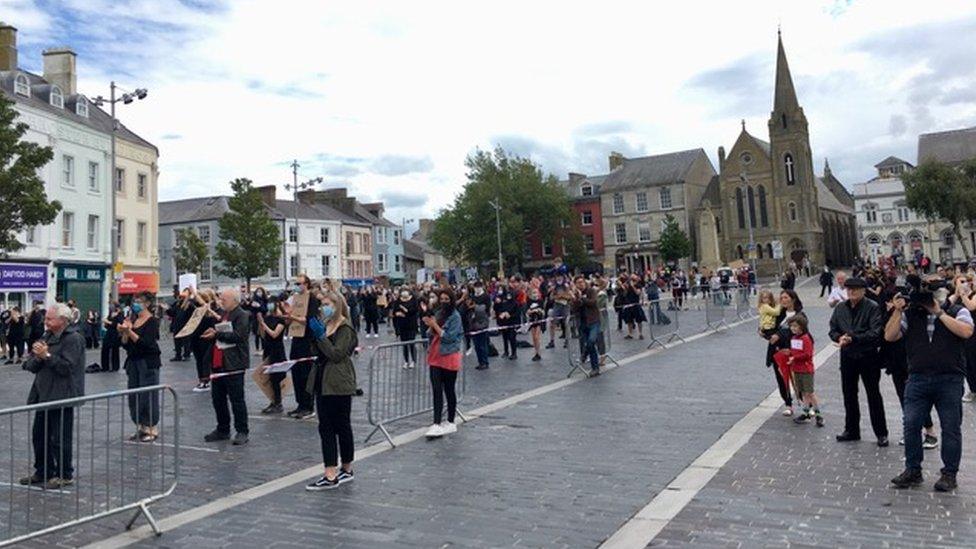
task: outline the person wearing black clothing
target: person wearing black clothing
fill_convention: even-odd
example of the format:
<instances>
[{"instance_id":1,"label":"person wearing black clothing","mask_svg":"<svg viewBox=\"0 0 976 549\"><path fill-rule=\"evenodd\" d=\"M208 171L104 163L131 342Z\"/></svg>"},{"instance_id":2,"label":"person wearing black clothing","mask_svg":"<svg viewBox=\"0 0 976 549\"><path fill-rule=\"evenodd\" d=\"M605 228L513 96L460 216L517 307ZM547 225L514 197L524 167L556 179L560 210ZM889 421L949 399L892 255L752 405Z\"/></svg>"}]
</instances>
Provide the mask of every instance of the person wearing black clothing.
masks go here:
<instances>
[{"instance_id":1,"label":"person wearing black clothing","mask_svg":"<svg viewBox=\"0 0 976 549\"><path fill-rule=\"evenodd\" d=\"M305 274L297 276L296 287L299 294L308 294L308 307L305 315L289 314L289 322L301 324L305 330L302 336L292 338L289 359L293 360L315 356L315 338L307 328L307 318L318 316L321 302L311 293L311 281ZM297 407L286 415L298 419L303 419L315 416L313 395L307 389L307 381L313 366L311 361L304 361L296 364L291 368L291 372Z\"/></svg>"},{"instance_id":2,"label":"person wearing black clothing","mask_svg":"<svg viewBox=\"0 0 976 549\"><path fill-rule=\"evenodd\" d=\"M286 361L286 356L284 346L284 334L286 327L284 319L286 315L282 302L268 301L266 314L258 314L256 318L263 341L263 364L274 364ZM272 402L265 408L261 410L262 414L282 413L283 409L281 389L282 382L287 378L287 372L275 372L268 375L273 397Z\"/></svg>"},{"instance_id":3,"label":"person wearing black clothing","mask_svg":"<svg viewBox=\"0 0 976 549\"><path fill-rule=\"evenodd\" d=\"M489 324L489 302L486 297L481 287L481 294L477 293L480 288L476 286L474 295L468 295L466 302L466 309L468 316L468 327L473 332L472 341L478 361L477 370L489 369L489 335L487 331Z\"/></svg>"},{"instance_id":4,"label":"person wearing black clothing","mask_svg":"<svg viewBox=\"0 0 976 549\"><path fill-rule=\"evenodd\" d=\"M819 278L819 282L821 286L820 297L824 297L825 294L829 295L833 287L834 277L828 266L824 266Z\"/></svg>"},{"instance_id":5,"label":"person wearing black clothing","mask_svg":"<svg viewBox=\"0 0 976 549\"><path fill-rule=\"evenodd\" d=\"M905 470L891 481L896 488L904 488L920 484L922 480L923 443L921 434L924 418L934 405L939 416L943 439L941 454L943 465L940 478L934 485L935 491L948 492L957 488L957 476L962 450L962 398L965 374L965 340L973 335L973 319L968 309L957 302L959 295L953 300L946 299L945 282L938 274L925 278L913 294L910 305L900 294L892 300L892 314L885 327L884 338L888 341L905 340L908 360L909 378L905 390L905 409L903 422L905 443Z\"/></svg>"},{"instance_id":6,"label":"person wearing black clothing","mask_svg":"<svg viewBox=\"0 0 976 549\"><path fill-rule=\"evenodd\" d=\"M391 304L395 326L401 342L411 342L417 338L419 305L408 289L401 289L399 299ZM417 355L417 345L403 345L402 349L404 361L403 369L410 369L416 367Z\"/></svg>"},{"instance_id":7,"label":"person wearing black clothing","mask_svg":"<svg viewBox=\"0 0 976 549\"><path fill-rule=\"evenodd\" d=\"M99 314L93 310L89 310L86 314L83 330L86 342L86 349L98 349L100 337L99 336L100 327Z\"/></svg>"},{"instance_id":8,"label":"person wearing black clothing","mask_svg":"<svg viewBox=\"0 0 976 549\"><path fill-rule=\"evenodd\" d=\"M845 413L845 429L836 438L838 442L860 441L860 414L858 398L858 379L863 383L867 396L872 427L880 447L888 447L888 431L886 423L883 400L879 387L880 377L880 363L878 351L882 338L884 326L881 306L869 299L865 299L866 283L863 279L852 277L844 282L848 292L848 299L835 307L830 320L829 338L840 346L840 364Z\"/></svg>"},{"instance_id":9,"label":"person wearing black clothing","mask_svg":"<svg viewBox=\"0 0 976 549\"><path fill-rule=\"evenodd\" d=\"M206 311L201 318L197 326L190 335L176 341L186 341L188 348L192 351L196 368L198 383L194 388L193 392L208 392L211 387L212 360L210 354L214 342L213 338L204 338L203 334L214 327L220 318L220 314L215 310L216 304L215 294L210 290L194 291L188 301L187 308L192 311L203 307Z\"/></svg>"},{"instance_id":10,"label":"person wearing black clothing","mask_svg":"<svg viewBox=\"0 0 976 549\"><path fill-rule=\"evenodd\" d=\"M20 363L23 359L25 352L25 338L26 322L24 317L21 313L19 307L15 306L9 312L9 316L7 325L8 353L6 364L15 364L14 358L16 354L16 363Z\"/></svg>"},{"instance_id":11,"label":"person wearing black clothing","mask_svg":"<svg viewBox=\"0 0 976 549\"><path fill-rule=\"evenodd\" d=\"M380 312L377 304L378 294L371 288L366 288L360 300L361 305L366 326L366 337L378 338L378 323Z\"/></svg>"},{"instance_id":12,"label":"person wearing black clothing","mask_svg":"<svg viewBox=\"0 0 976 549\"><path fill-rule=\"evenodd\" d=\"M166 313L170 320L170 331L174 336L183 329L192 315L193 310L192 301L192 296L187 293L175 295L174 303L168 308ZM181 338L179 339L174 339L174 344L175 352L174 357L169 360L172 362L178 362L186 360L191 354L190 338ZM189 288L188 292L196 292Z\"/></svg>"},{"instance_id":13,"label":"person wearing black clothing","mask_svg":"<svg viewBox=\"0 0 976 549\"><path fill-rule=\"evenodd\" d=\"M125 370L128 378L128 389L133 389L152 386L159 384L160 355L159 340L159 321L151 314L154 298L150 292L143 292L134 299L131 310L133 318L124 320L117 328L126 352ZM128 395L128 405L131 419L139 430L128 439L132 441L153 442L158 438L157 424L159 420L159 392L147 392Z\"/></svg>"},{"instance_id":14,"label":"person wearing black clothing","mask_svg":"<svg viewBox=\"0 0 976 549\"><path fill-rule=\"evenodd\" d=\"M500 329L503 342L503 352L502 357L511 360L517 360L517 336L516 327L519 323L518 312L518 307L513 295L509 290L505 289L495 298L495 312L496 322Z\"/></svg>"},{"instance_id":15,"label":"person wearing black clothing","mask_svg":"<svg viewBox=\"0 0 976 549\"><path fill-rule=\"evenodd\" d=\"M120 368L120 354L121 340L118 327L124 320L124 313L118 303L112 303L109 313L102 322L105 330L102 340L102 344L100 366L100 371L104 372L111 371L118 371Z\"/></svg>"},{"instance_id":16,"label":"person wearing black clothing","mask_svg":"<svg viewBox=\"0 0 976 549\"><path fill-rule=\"evenodd\" d=\"M779 296L779 302L781 309L773 332L769 337L766 358L766 366L773 370L780 395L784 402L785 407L782 414L788 417L793 415L793 397L789 389L788 382L782 376L773 358L777 351L790 348L792 334L789 323L793 316L803 314L803 304L794 290L782 290Z\"/></svg>"},{"instance_id":17,"label":"person wearing black clothing","mask_svg":"<svg viewBox=\"0 0 976 549\"><path fill-rule=\"evenodd\" d=\"M795 287L796 275L792 269L788 269L783 275L781 282L781 289L788 290L793 290Z\"/></svg>"},{"instance_id":18,"label":"person wearing black clothing","mask_svg":"<svg viewBox=\"0 0 976 549\"><path fill-rule=\"evenodd\" d=\"M250 299L248 300L246 309L251 313L251 324L255 342L255 347L256 353L262 349L263 338L258 325L257 319L257 315L267 312L268 297L263 287L258 286L253 291Z\"/></svg>"},{"instance_id":19,"label":"person wearing black clothing","mask_svg":"<svg viewBox=\"0 0 976 549\"><path fill-rule=\"evenodd\" d=\"M233 440L233 445L243 445L249 441L248 417L244 392L244 378L243 371L248 368L250 359L249 342L250 331L249 324L249 314L240 307L240 293L233 289L226 289L221 292L219 300L223 314L221 321L230 323L230 331L218 330L217 326L204 332L201 337L214 340L214 344L211 348L212 368L220 377L214 378L211 383L211 396L217 422L216 429L204 437L205 442L212 442L230 439L231 414L228 408L228 400L233 413L233 417L236 434Z\"/></svg>"},{"instance_id":20,"label":"person wearing black clothing","mask_svg":"<svg viewBox=\"0 0 976 549\"><path fill-rule=\"evenodd\" d=\"M28 327L27 342L28 352L33 346L34 342L38 341L44 335L45 329L45 318L46 312L41 302L36 301L30 314L27 320Z\"/></svg>"}]
</instances>

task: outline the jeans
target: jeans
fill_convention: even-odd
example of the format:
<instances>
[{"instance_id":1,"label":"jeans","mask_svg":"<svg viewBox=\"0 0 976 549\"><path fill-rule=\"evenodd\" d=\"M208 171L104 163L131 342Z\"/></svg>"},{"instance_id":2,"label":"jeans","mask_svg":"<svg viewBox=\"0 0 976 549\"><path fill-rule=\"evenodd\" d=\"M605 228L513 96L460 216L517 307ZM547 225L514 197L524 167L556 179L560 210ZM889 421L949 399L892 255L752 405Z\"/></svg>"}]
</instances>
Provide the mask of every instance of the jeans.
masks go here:
<instances>
[{"instance_id":1,"label":"jeans","mask_svg":"<svg viewBox=\"0 0 976 549\"><path fill-rule=\"evenodd\" d=\"M458 372L436 367L429 368L431 382L433 393L433 420L434 424L439 424L442 420L443 407L445 396L447 401L448 422L454 422L456 413L457 398L455 388Z\"/></svg>"},{"instance_id":2,"label":"jeans","mask_svg":"<svg viewBox=\"0 0 976 549\"><path fill-rule=\"evenodd\" d=\"M72 479L74 470L72 466L73 432L73 407L46 409L35 413L32 429L32 439L34 454L34 467L35 475L46 480L57 477L64 479Z\"/></svg>"},{"instance_id":3,"label":"jeans","mask_svg":"<svg viewBox=\"0 0 976 549\"><path fill-rule=\"evenodd\" d=\"M580 327L580 341L581 355L589 357L590 361L591 369L595 371L599 369L599 354L597 346L601 333L601 326L599 322L595 322Z\"/></svg>"},{"instance_id":4,"label":"jeans","mask_svg":"<svg viewBox=\"0 0 976 549\"><path fill-rule=\"evenodd\" d=\"M905 389L907 384L908 376L907 369L899 368L890 372L892 379L903 413L903 417L904 419L905 401ZM930 412L926 414L923 424L924 428L929 429L933 427L931 416Z\"/></svg>"},{"instance_id":5,"label":"jeans","mask_svg":"<svg viewBox=\"0 0 976 549\"><path fill-rule=\"evenodd\" d=\"M212 403L215 411L217 422L217 431L226 434L230 432L231 413L228 409L228 400L233 411L234 427L237 432L245 434L249 433L247 411L244 395L244 373L240 373L217 378L212 381L211 388Z\"/></svg>"},{"instance_id":6,"label":"jeans","mask_svg":"<svg viewBox=\"0 0 976 549\"><path fill-rule=\"evenodd\" d=\"M482 332L472 336L474 346L478 361L478 365L482 365L487 366L489 362L488 343L489 345L489 336L487 332Z\"/></svg>"},{"instance_id":7,"label":"jeans","mask_svg":"<svg viewBox=\"0 0 976 549\"><path fill-rule=\"evenodd\" d=\"M318 419L318 430L320 437L324 466L329 467L339 466L337 460L341 457L342 464L352 464L354 457L354 443L350 417L352 402L352 395L316 395L315 399Z\"/></svg>"},{"instance_id":8,"label":"jeans","mask_svg":"<svg viewBox=\"0 0 976 549\"><path fill-rule=\"evenodd\" d=\"M859 388L858 383L859 379L864 385L867 398L872 427L877 438L888 437L883 401L879 386L881 371L879 367L879 358L877 354L873 353L860 357L847 357L842 350L840 367L845 413L845 431L854 435L859 435L860 429L860 413L858 396Z\"/></svg>"},{"instance_id":9,"label":"jeans","mask_svg":"<svg viewBox=\"0 0 976 549\"><path fill-rule=\"evenodd\" d=\"M922 436L921 432L924 420L934 404L939 417L942 436L941 455L943 463L942 473L954 473L958 472L962 449L961 433L963 384L965 376L958 374L910 374L905 390L904 417L903 421L905 444L906 470L920 470L923 459Z\"/></svg>"}]
</instances>

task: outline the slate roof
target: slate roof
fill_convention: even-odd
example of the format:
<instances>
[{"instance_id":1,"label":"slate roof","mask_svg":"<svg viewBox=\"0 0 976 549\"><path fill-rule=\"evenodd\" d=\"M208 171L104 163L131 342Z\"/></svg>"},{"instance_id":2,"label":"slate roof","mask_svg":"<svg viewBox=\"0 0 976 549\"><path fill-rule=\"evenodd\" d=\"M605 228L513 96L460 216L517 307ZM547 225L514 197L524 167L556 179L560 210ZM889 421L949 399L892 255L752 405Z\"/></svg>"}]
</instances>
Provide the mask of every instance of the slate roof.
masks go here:
<instances>
[{"instance_id":1,"label":"slate roof","mask_svg":"<svg viewBox=\"0 0 976 549\"><path fill-rule=\"evenodd\" d=\"M847 213L853 213L853 209L843 204L831 191L821 177L815 177L817 186L818 204L820 208L830 210Z\"/></svg>"},{"instance_id":2,"label":"slate roof","mask_svg":"<svg viewBox=\"0 0 976 549\"><path fill-rule=\"evenodd\" d=\"M918 159L919 163L931 158L948 164L955 165L971 159L976 158L976 127L922 134L918 137Z\"/></svg>"},{"instance_id":3,"label":"slate roof","mask_svg":"<svg viewBox=\"0 0 976 549\"><path fill-rule=\"evenodd\" d=\"M352 216L346 214L326 204L318 203L312 205L300 202L298 204L297 215L299 219L325 220L338 221L345 224L368 225L368 224ZM296 215L296 205L295 201L289 200L276 200L275 208L271 209L277 218L282 218L293 219Z\"/></svg>"},{"instance_id":4,"label":"slate roof","mask_svg":"<svg viewBox=\"0 0 976 549\"><path fill-rule=\"evenodd\" d=\"M363 204L356 200L354 203L353 211L357 217L361 218L361 222L364 222L370 225L373 225L389 227L397 227L399 226L382 217L378 217L372 214Z\"/></svg>"},{"instance_id":5,"label":"slate roof","mask_svg":"<svg viewBox=\"0 0 976 549\"><path fill-rule=\"evenodd\" d=\"M159 201L158 206L158 221L160 225L185 223L220 219L229 209L228 196L214 196L168 201Z\"/></svg>"},{"instance_id":6,"label":"slate roof","mask_svg":"<svg viewBox=\"0 0 976 549\"><path fill-rule=\"evenodd\" d=\"M601 192L615 191L658 184L668 184L683 181L686 175L698 157L705 154L702 148L637 158L624 159L623 164L619 166L606 175Z\"/></svg>"},{"instance_id":7,"label":"slate roof","mask_svg":"<svg viewBox=\"0 0 976 549\"><path fill-rule=\"evenodd\" d=\"M771 146L769 142L763 140L749 134L749 137L753 140L755 144L763 150L767 155L771 155Z\"/></svg>"},{"instance_id":8,"label":"slate roof","mask_svg":"<svg viewBox=\"0 0 976 549\"><path fill-rule=\"evenodd\" d=\"M701 200L703 204L705 200L709 201L711 207L721 207L720 179L720 175L713 175L705 189Z\"/></svg>"},{"instance_id":9,"label":"slate roof","mask_svg":"<svg viewBox=\"0 0 976 549\"><path fill-rule=\"evenodd\" d=\"M894 156L890 156L873 166L876 168L879 168L893 166L906 165L914 167L911 163Z\"/></svg>"},{"instance_id":10,"label":"slate roof","mask_svg":"<svg viewBox=\"0 0 976 549\"><path fill-rule=\"evenodd\" d=\"M568 196L572 199L585 199L598 198L608 174L594 176L585 176L584 180L577 181L567 180L563 180L556 182L563 187ZM582 182L588 182L595 187L593 196L583 196L580 189Z\"/></svg>"},{"instance_id":11,"label":"slate roof","mask_svg":"<svg viewBox=\"0 0 976 549\"><path fill-rule=\"evenodd\" d=\"M425 248L422 243L409 239L403 239L404 257L416 260L423 261Z\"/></svg>"}]
</instances>

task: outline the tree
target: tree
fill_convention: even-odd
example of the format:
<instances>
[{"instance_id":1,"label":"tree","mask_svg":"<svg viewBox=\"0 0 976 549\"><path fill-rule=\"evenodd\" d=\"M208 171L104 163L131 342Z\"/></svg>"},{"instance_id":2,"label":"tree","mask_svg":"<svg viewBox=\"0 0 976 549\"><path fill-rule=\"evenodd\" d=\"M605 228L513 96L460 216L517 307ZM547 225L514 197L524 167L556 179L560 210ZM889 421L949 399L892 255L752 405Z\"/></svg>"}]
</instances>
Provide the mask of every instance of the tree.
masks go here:
<instances>
[{"instance_id":1,"label":"tree","mask_svg":"<svg viewBox=\"0 0 976 549\"><path fill-rule=\"evenodd\" d=\"M13 102L0 93L0 198L0 257L21 249L25 246L17 240L17 233L28 227L51 224L62 208L60 201L48 201L40 171L53 157L52 148L21 140L28 128L28 124L15 122L18 114L13 107Z\"/></svg>"},{"instance_id":2,"label":"tree","mask_svg":"<svg viewBox=\"0 0 976 549\"><path fill-rule=\"evenodd\" d=\"M531 160L509 155L499 147L492 152L477 150L466 158L467 181L461 194L456 197L453 205L442 211L436 221L429 237L430 244L454 262L497 263L498 249L494 202L500 206L501 244L503 258L506 266L522 266L525 238L536 236L543 240L554 241L561 236L572 241L574 216L567 196L553 175L546 176ZM560 229L563 224L570 228Z\"/></svg>"},{"instance_id":3,"label":"tree","mask_svg":"<svg viewBox=\"0 0 976 549\"><path fill-rule=\"evenodd\" d=\"M176 268L178 273L199 273L208 255L209 251L207 246L194 229L190 228L185 228L176 230L177 245L174 248L174 257Z\"/></svg>"},{"instance_id":4,"label":"tree","mask_svg":"<svg viewBox=\"0 0 976 549\"><path fill-rule=\"evenodd\" d=\"M962 224L976 217L976 159L972 159L964 163L959 169L935 160L930 159L925 161L914 170L903 175L902 179L905 187L906 206L932 221L944 220L949 223L954 234L962 247L964 255L969 258L970 254L961 231Z\"/></svg>"},{"instance_id":5,"label":"tree","mask_svg":"<svg viewBox=\"0 0 976 549\"><path fill-rule=\"evenodd\" d=\"M665 223L659 241L658 248L664 261L669 262L673 262L691 255L692 249L692 245L690 240L686 234L680 227L677 221L672 215L668 214L665 219Z\"/></svg>"},{"instance_id":6,"label":"tree","mask_svg":"<svg viewBox=\"0 0 976 549\"><path fill-rule=\"evenodd\" d=\"M279 261L282 247L278 226L269 216L259 192L255 190L250 180L245 178L237 178L230 183L234 194L229 200L229 210L219 221L219 241L216 247L216 257L219 262L218 272L228 277L245 280L246 286L249 292L251 279L264 275Z\"/></svg>"}]
</instances>

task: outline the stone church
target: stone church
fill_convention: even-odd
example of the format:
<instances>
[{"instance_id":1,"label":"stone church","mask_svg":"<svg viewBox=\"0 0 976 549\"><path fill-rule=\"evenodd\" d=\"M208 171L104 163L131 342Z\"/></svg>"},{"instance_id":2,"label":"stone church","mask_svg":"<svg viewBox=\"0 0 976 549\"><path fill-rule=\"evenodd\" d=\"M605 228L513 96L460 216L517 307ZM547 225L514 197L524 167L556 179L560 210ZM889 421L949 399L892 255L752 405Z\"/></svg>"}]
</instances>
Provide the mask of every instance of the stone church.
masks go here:
<instances>
[{"instance_id":1,"label":"stone church","mask_svg":"<svg viewBox=\"0 0 976 549\"><path fill-rule=\"evenodd\" d=\"M854 205L853 197L832 174L826 161L822 178L814 174L807 119L797 98L782 42L779 36L776 69L773 108L768 124L769 142L749 134L743 121L741 132L728 154L719 147L719 174L711 178L698 207L697 253L700 266L713 268L739 260L754 263L760 276L775 274L790 260L800 263L807 257L814 267L850 265L857 252ZM783 260L774 259L774 240L782 246Z\"/></svg>"}]
</instances>

